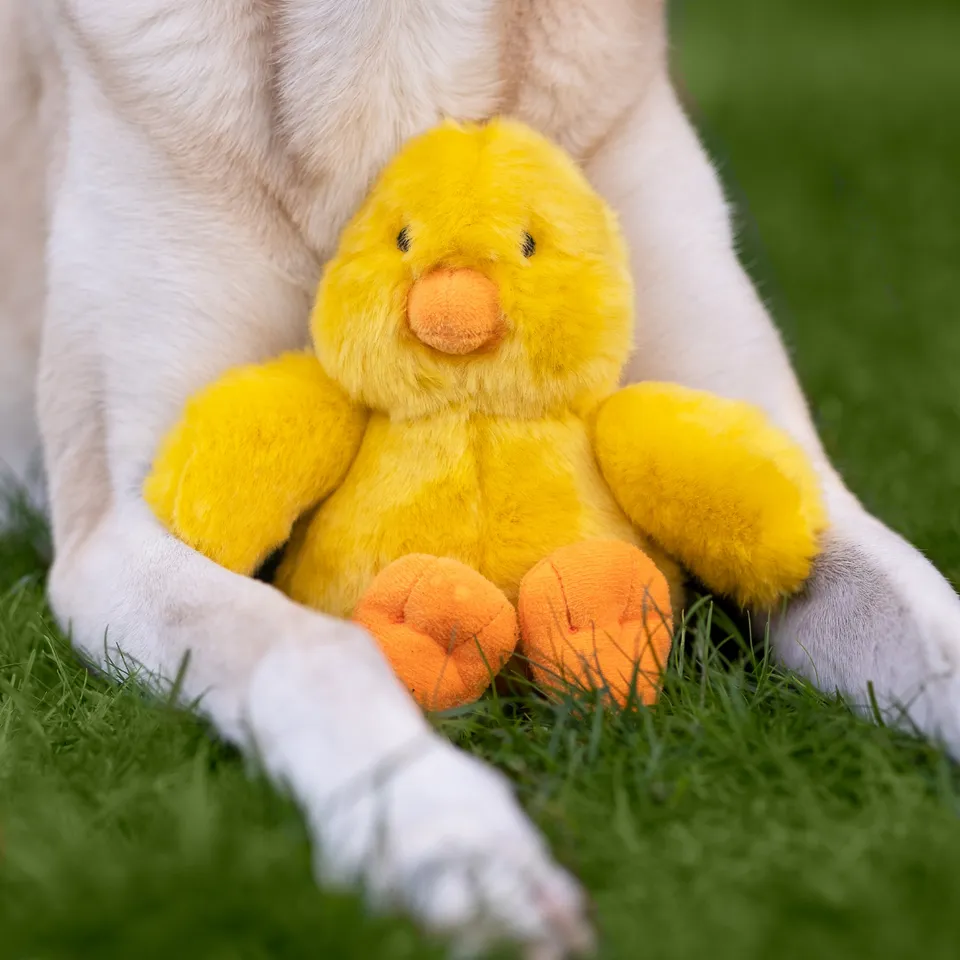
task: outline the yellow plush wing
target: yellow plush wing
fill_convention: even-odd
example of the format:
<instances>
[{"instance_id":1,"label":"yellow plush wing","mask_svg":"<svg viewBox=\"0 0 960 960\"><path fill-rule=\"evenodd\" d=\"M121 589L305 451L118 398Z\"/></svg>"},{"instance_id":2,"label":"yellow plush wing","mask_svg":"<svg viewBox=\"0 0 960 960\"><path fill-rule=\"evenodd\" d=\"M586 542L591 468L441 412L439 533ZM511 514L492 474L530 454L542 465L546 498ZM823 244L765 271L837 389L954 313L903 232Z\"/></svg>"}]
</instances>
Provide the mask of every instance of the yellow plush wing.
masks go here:
<instances>
[{"instance_id":1,"label":"yellow plush wing","mask_svg":"<svg viewBox=\"0 0 960 960\"><path fill-rule=\"evenodd\" d=\"M365 428L366 414L352 405L340 388L326 376L314 355L293 352L265 364L237 367L195 396L187 405L184 415L165 438L143 488L144 497L166 527L192 547L230 570L249 575L288 538L297 518L337 487L355 456Z\"/></svg>"},{"instance_id":2,"label":"yellow plush wing","mask_svg":"<svg viewBox=\"0 0 960 960\"><path fill-rule=\"evenodd\" d=\"M736 598L743 606L769 607L781 596L797 591L809 574L826 521L826 512L816 474L802 449L752 405L669 384L642 383L620 390L602 405L595 420L595 450L603 473L621 507L639 529L650 536L704 582L710 590Z\"/></svg>"}]
</instances>

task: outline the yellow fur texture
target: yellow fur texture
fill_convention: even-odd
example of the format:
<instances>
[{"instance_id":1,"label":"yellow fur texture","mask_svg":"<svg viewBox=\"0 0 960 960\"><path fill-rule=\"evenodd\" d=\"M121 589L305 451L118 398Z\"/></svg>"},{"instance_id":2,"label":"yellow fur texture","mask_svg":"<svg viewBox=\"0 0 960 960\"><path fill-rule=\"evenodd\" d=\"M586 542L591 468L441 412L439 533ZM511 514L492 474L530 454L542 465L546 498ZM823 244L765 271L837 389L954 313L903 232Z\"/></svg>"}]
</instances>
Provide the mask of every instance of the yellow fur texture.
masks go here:
<instances>
[{"instance_id":1,"label":"yellow fur texture","mask_svg":"<svg viewBox=\"0 0 960 960\"><path fill-rule=\"evenodd\" d=\"M144 496L162 522L189 545L230 570L249 575L288 538L298 517L338 486L351 463L363 437L367 414L348 400L342 390L327 377L313 355L292 353L267 363L236 368L198 394L188 404L183 418L166 437L144 486Z\"/></svg>"},{"instance_id":2,"label":"yellow fur texture","mask_svg":"<svg viewBox=\"0 0 960 960\"><path fill-rule=\"evenodd\" d=\"M797 447L749 407L667 386L647 385L614 392L631 343L633 295L624 244L612 214L565 153L517 122L495 121L485 125L446 124L410 143L384 172L348 228L323 278L311 325L319 362L303 355L231 374L195 399L159 454L145 493L163 521L187 542L230 568L247 573L296 526L277 582L299 601L337 615L348 616L375 575L393 560L413 552L455 558L477 569L515 601L523 574L557 548L586 539L623 539L650 550L679 596L681 578L664 549L715 589L747 603L767 604L799 586L809 569L824 515L814 477ZM415 338L407 322L407 300L413 283L432 269L462 267L477 271L496 283L506 331L495 348L461 356L438 352Z\"/></svg>"},{"instance_id":3,"label":"yellow fur texture","mask_svg":"<svg viewBox=\"0 0 960 960\"><path fill-rule=\"evenodd\" d=\"M800 448L768 423L760 411L750 405L672 384L644 383L621 389L603 404L596 419L595 450L605 478L628 517L718 594L730 595L745 605L767 606L799 588L809 574L817 548L817 537L827 523L816 475Z\"/></svg>"},{"instance_id":4,"label":"yellow fur texture","mask_svg":"<svg viewBox=\"0 0 960 960\"><path fill-rule=\"evenodd\" d=\"M338 252L322 278L312 326L318 354L326 370L358 403L400 420L454 410L515 418L533 418L585 407L615 389L631 346L633 295L626 248L611 211L591 188L574 162L540 135L515 122L501 120L477 127L447 123L410 143L387 168L364 205L345 229ZM495 281L508 332L496 351L454 358L419 343L408 328L406 301L413 282L433 268L462 266L475 269ZM535 240L535 255L524 257L525 232ZM405 228L410 250L400 252L395 240Z\"/></svg>"},{"instance_id":5,"label":"yellow fur texture","mask_svg":"<svg viewBox=\"0 0 960 960\"><path fill-rule=\"evenodd\" d=\"M479 570L515 602L520 581L528 570L559 547L586 539L620 539L639 544L638 535L617 505L594 460L585 423L574 415L529 420L500 418L451 411L407 421L393 421L381 414L373 414L358 455L340 488L328 498L311 521L300 528L278 578L279 587L303 603L347 617L374 575L390 561L411 553L451 557Z\"/></svg>"}]
</instances>

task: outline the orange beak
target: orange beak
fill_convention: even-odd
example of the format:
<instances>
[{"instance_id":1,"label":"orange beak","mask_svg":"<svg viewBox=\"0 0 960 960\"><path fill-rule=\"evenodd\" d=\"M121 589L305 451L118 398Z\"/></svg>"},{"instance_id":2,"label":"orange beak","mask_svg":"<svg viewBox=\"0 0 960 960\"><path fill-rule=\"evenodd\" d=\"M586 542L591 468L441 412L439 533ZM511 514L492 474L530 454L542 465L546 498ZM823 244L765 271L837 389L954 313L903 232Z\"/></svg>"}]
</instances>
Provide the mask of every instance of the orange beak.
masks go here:
<instances>
[{"instance_id":1,"label":"orange beak","mask_svg":"<svg viewBox=\"0 0 960 960\"><path fill-rule=\"evenodd\" d=\"M411 330L420 341L438 351L453 355L466 355L499 342L505 330L496 283L477 271L469 269L437 269L425 275L415 282L410 291L407 306L408 322Z\"/></svg>"}]
</instances>

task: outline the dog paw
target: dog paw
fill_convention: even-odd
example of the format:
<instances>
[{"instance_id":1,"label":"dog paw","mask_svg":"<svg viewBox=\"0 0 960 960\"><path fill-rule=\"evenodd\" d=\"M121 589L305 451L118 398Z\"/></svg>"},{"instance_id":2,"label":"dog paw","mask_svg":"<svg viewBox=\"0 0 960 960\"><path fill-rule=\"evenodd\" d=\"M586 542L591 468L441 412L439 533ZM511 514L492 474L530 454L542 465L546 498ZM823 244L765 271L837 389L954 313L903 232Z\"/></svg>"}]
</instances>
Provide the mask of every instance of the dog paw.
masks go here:
<instances>
[{"instance_id":1,"label":"dog paw","mask_svg":"<svg viewBox=\"0 0 960 960\"><path fill-rule=\"evenodd\" d=\"M933 565L901 537L858 509L837 519L806 589L772 620L772 639L781 663L807 677L829 695L838 690L857 711L871 718L880 714L886 723L926 734L944 743L954 757L960 757L960 598Z\"/></svg>"},{"instance_id":2,"label":"dog paw","mask_svg":"<svg viewBox=\"0 0 960 960\"><path fill-rule=\"evenodd\" d=\"M504 942L521 946L529 960L558 960L591 952L593 941L585 895L574 879L553 861L543 841L521 810L507 781L498 772L443 742L431 741L418 756L417 752L400 761L375 784L334 797L315 824L319 838L317 867L322 882L340 885L360 882L376 910L408 912L430 931L450 939L457 953L471 957Z\"/></svg>"}]
</instances>

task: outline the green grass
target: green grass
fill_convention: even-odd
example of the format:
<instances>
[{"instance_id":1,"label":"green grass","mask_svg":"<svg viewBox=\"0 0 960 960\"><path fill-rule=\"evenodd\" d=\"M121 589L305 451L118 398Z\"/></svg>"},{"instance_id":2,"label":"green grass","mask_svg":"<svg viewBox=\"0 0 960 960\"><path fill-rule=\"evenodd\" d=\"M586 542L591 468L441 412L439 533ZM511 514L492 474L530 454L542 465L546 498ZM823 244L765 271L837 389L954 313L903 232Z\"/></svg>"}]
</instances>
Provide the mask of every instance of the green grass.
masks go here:
<instances>
[{"instance_id":1,"label":"green grass","mask_svg":"<svg viewBox=\"0 0 960 960\"><path fill-rule=\"evenodd\" d=\"M561 709L529 703L521 710L489 702L442 725L453 739L507 769L558 853L585 881L595 899L605 958L955 957L960 939L960 775L936 748L857 719L840 704L748 655L725 667L709 642L706 612L687 631L688 647L657 710L624 715L596 712L577 722ZM960 14L953 2L701 1L682 4L676 22L677 62L698 107L698 119L744 216L744 256L783 326L830 452L866 503L960 581L960 506L957 499L960 337L960 124L960 65L956 53ZM304 832L294 811L195 719L146 699L135 687L112 687L81 669L44 609L41 584L48 553L43 526L26 518L0 545L0 957L424 957L433 950L403 921L366 919L354 898L319 894L311 882ZM718 614L713 636L731 632Z\"/></svg>"}]
</instances>

